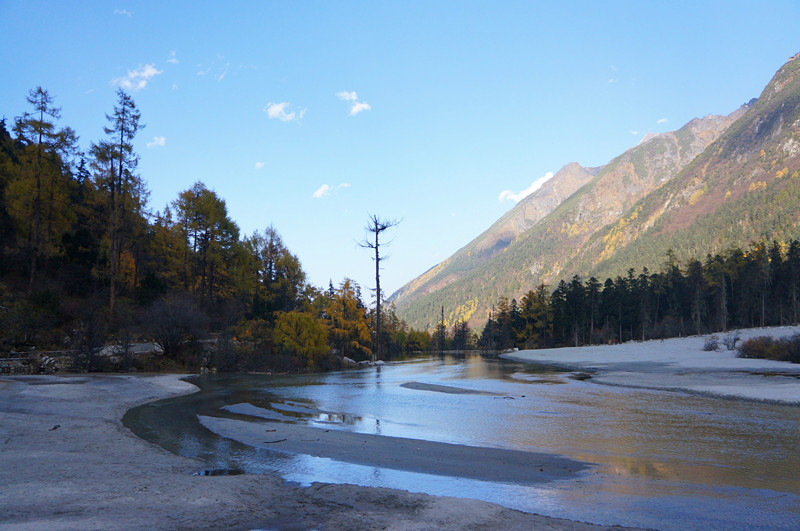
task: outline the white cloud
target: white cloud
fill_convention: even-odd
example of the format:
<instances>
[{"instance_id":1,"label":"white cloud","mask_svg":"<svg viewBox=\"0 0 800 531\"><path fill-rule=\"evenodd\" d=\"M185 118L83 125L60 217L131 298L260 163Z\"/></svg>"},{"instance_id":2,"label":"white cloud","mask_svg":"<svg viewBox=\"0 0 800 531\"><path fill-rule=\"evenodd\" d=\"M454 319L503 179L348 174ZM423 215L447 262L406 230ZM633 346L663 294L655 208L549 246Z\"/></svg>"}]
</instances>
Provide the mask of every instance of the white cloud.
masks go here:
<instances>
[{"instance_id":1,"label":"white cloud","mask_svg":"<svg viewBox=\"0 0 800 531\"><path fill-rule=\"evenodd\" d=\"M255 169L258 170L262 169L265 165L265 163L260 161L259 161L255 163Z\"/></svg>"},{"instance_id":2,"label":"white cloud","mask_svg":"<svg viewBox=\"0 0 800 531\"><path fill-rule=\"evenodd\" d=\"M352 105L350 112L350 116L355 115L363 111L367 110L371 110L371 106L365 102L357 102Z\"/></svg>"},{"instance_id":3,"label":"white cloud","mask_svg":"<svg viewBox=\"0 0 800 531\"><path fill-rule=\"evenodd\" d=\"M320 198L331 195L331 193L335 192L343 188L348 188L352 185L349 183L342 183L334 187L327 184L324 184L313 193L312 196L314 198Z\"/></svg>"},{"instance_id":4,"label":"white cloud","mask_svg":"<svg viewBox=\"0 0 800 531\"><path fill-rule=\"evenodd\" d=\"M284 122L297 121L303 118L308 109L302 109L298 111L291 111L291 104L287 102L276 103L270 102L263 109L270 119L277 119Z\"/></svg>"},{"instance_id":5,"label":"white cloud","mask_svg":"<svg viewBox=\"0 0 800 531\"><path fill-rule=\"evenodd\" d=\"M502 202L505 200L513 200L515 203L520 201L537 190L548 180L554 176L553 172L547 172L545 175L536 180L527 188L519 192L515 192L508 190L503 191L499 194L498 201Z\"/></svg>"},{"instance_id":6,"label":"white cloud","mask_svg":"<svg viewBox=\"0 0 800 531\"><path fill-rule=\"evenodd\" d=\"M120 15L130 17L132 16L132 12L125 9L114 9L113 13L116 15Z\"/></svg>"},{"instance_id":7,"label":"white cloud","mask_svg":"<svg viewBox=\"0 0 800 531\"><path fill-rule=\"evenodd\" d=\"M324 184L314 192L312 196L314 198L321 198L325 196L330 195L331 189L331 188L328 184Z\"/></svg>"},{"instance_id":8,"label":"white cloud","mask_svg":"<svg viewBox=\"0 0 800 531\"><path fill-rule=\"evenodd\" d=\"M338 98L343 100L346 101L357 101L357 94L355 91L351 92L345 91L341 91L336 94Z\"/></svg>"},{"instance_id":9,"label":"white cloud","mask_svg":"<svg viewBox=\"0 0 800 531\"><path fill-rule=\"evenodd\" d=\"M137 91L145 88L148 82L155 76L162 73L162 71L156 69L153 63L142 66L140 65L137 69L129 70L126 76L114 79L111 83L113 85L117 85L126 90L133 91Z\"/></svg>"},{"instance_id":10,"label":"white cloud","mask_svg":"<svg viewBox=\"0 0 800 531\"><path fill-rule=\"evenodd\" d=\"M365 102L358 101L358 94L354 91L349 92L347 91L341 91L335 94L338 98L351 104L349 116L354 116L364 111L371 110L371 106Z\"/></svg>"},{"instance_id":11,"label":"white cloud","mask_svg":"<svg viewBox=\"0 0 800 531\"><path fill-rule=\"evenodd\" d=\"M168 63L174 64L178 64L180 62L179 61L176 56L176 50L172 50L170 53L170 57L167 60Z\"/></svg>"},{"instance_id":12,"label":"white cloud","mask_svg":"<svg viewBox=\"0 0 800 531\"><path fill-rule=\"evenodd\" d=\"M663 124L668 122L669 120L666 118L662 118L657 121L657 124Z\"/></svg>"},{"instance_id":13,"label":"white cloud","mask_svg":"<svg viewBox=\"0 0 800 531\"><path fill-rule=\"evenodd\" d=\"M641 132L637 130L630 130L629 132L630 134L635 136L639 134Z\"/></svg>"},{"instance_id":14,"label":"white cloud","mask_svg":"<svg viewBox=\"0 0 800 531\"><path fill-rule=\"evenodd\" d=\"M147 141L146 148L160 147L165 145L166 139L165 137L161 136L155 136L152 141L148 142Z\"/></svg>"}]
</instances>

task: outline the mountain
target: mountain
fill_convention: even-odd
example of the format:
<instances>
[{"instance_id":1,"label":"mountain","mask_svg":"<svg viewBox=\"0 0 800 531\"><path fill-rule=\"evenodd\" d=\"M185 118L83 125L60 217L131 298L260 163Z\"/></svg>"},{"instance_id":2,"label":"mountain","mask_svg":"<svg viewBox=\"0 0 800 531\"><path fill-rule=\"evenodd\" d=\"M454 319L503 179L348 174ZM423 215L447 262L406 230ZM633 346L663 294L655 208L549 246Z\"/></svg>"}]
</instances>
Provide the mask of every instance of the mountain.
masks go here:
<instances>
[{"instance_id":1,"label":"mountain","mask_svg":"<svg viewBox=\"0 0 800 531\"><path fill-rule=\"evenodd\" d=\"M405 285L391 297L397 303L415 295L432 293L464 277L466 273L488 261L551 212L565 199L571 195L594 177L596 170L585 168L576 163L569 163L549 179L537 190L524 198L483 233L451 257Z\"/></svg>"},{"instance_id":2,"label":"mountain","mask_svg":"<svg viewBox=\"0 0 800 531\"><path fill-rule=\"evenodd\" d=\"M605 276L644 261L644 265L655 267L662 263L668 250L672 249L679 260L691 258L704 259L706 255L764 240L785 241L800 238L800 54L796 54L778 71L759 97L728 130L673 179L631 206L614 225L597 234L583 247L581 260L575 266Z\"/></svg>"},{"instance_id":3,"label":"mountain","mask_svg":"<svg viewBox=\"0 0 800 531\"><path fill-rule=\"evenodd\" d=\"M449 325L463 318L480 326L499 297L517 298L540 283L551 285L575 275L605 277L624 273L628 268L658 270L670 248L680 261L763 239L783 240L800 236L800 180L797 176L800 154L800 53L779 70L759 97L728 115L694 119L676 131L647 136L640 143L600 168L586 169L575 163L568 164L533 194L524 199L488 229L454 255L398 290L391 298L399 315L414 326L425 327L435 323L443 305Z\"/></svg>"}]
</instances>

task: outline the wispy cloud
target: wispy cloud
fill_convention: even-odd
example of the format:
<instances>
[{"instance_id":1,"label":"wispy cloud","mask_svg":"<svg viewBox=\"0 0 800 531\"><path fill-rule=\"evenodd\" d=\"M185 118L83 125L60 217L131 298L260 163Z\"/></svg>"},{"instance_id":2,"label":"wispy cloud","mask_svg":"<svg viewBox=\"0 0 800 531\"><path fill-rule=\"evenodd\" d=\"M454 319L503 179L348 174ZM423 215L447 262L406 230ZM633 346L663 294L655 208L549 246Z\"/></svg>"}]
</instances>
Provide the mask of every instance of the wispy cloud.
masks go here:
<instances>
[{"instance_id":1,"label":"wispy cloud","mask_svg":"<svg viewBox=\"0 0 800 531\"><path fill-rule=\"evenodd\" d=\"M662 118L657 121L657 124L663 124L668 122L669 120L666 118Z\"/></svg>"},{"instance_id":2,"label":"wispy cloud","mask_svg":"<svg viewBox=\"0 0 800 531\"><path fill-rule=\"evenodd\" d=\"M350 105L350 110L349 115L354 116L364 111L371 110L371 106L367 103L359 100L357 93L354 91L340 91L335 95L340 99L349 103Z\"/></svg>"},{"instance_id":3,"label":"wispy cloud","mask_svg":"<svg viewBox=\"0 0 800 531\"><path fill-rule=\"evenodd\" d=\"M637 130L630 130L629 132L630 134L635 136L639 134L641 132Z\"/></svg>"},{"instance_id":4,"label":"wispy cloud","mask_svg":"<svg viewBox=\"0 0 800 531\"><path fill-rule=\"evenodd\" d=\"M231 70L232 66L235 68L242 68L242 65L234 66L230 63L224 61L224 56L217 54L215 59L209 64L205 64L201 63L196 65L197 70L196 74L199 76L204 76L209 75L219 82L223 81Z\"/></svg>"},{"instance_id":5,"label":"wispy cloud","mask_svg":"<svg viewBox=\"0 0 800 531\"><path fill-rule=\"evenodd\" d=\"M124 16L131 17L133 13L130 11L126 9L114 9L113 13L116 15L120 15Z\"/></svg>"},{"instance_id":6,"label":"wispy cloud","mask_svg":"<svg viewBox=\"0 0 800 531\"><path fill-rule=\"evenodd\" d=\"M506 200L511 200L517 203L540 188L546 181L553 177L553 172L547 172L545 175L536 180L527 188L518 192L514 192L510 190L504 190L499 194L498 201L502 202Z\"/></svg>"},{"instance_id":7,"label":"wispy cloud","mask_svg":"<svg viewBox=\"0 0 800 531\"><path fill-rule=\"evenodd\" d=\"M323 184L322 186L315 191L312 195L313 198L321 198L325 196L330 195L331 190L331 186L327 184Z\"/></svg>"},{"instance_id":8,"label":"wispy cloud","mask_svg":"<svg viewBox=\"0 0 800 531\"><path fill-rule=\"evenodd\" d=\"M154 64L146 64L148 65L140 66L133 70L129 70L126 76L116 78L111 81L111 85L116 85L126 90L133 91L137 91L145 88L148 82L155 76L163 72L155 68Z\"/></svg>"},{"instance_id":9,"label":"wispy cloud","mask_svg":"<svg viewBox=\"0 0 800 531\"><path fill-rule=\"evenodd\" d=\"M258 170L262 169L265 165L265 163L261 161L259 161L255 163L255 169Z\"/></svg>"},{"instance_id":10,"label":"wispy cloud","mask_svg":"<svg viewBox=\"0 0 800 531\"><path fill-rule=\"evenodd\" d=\"M618 69L615 65L611 64L613 65L609 65L609 67L612 73L611 76L608 81L609 84L617 83L618 81L614 73L618 71Z\"/></svg>"},{"instance_id":11,"label":"wispy cloud","mask_svg":"<svg viewBox=\"0 0 800 531\"><path fill-rule=\"evenodd\" d=\"M166 142L166 138L162 136L155 136L152 141L147 142L146 147L149 148L159 147L164 146Z\"/></svg>"},{"instance_id":12,"label":"wispy cloud","mask_svg":"<svg viewBox=\"0 0 800 531\"><path fill-rule=\"evenodd\" d=\"M284 122L298 121L303 118L303 117L307 111L305 108L298 111L291 110L291 104L288 102L284 102L276 103L270 102L263 109L270 119L277 119Z\"/></svg>"},{"instance_id":13,"label":"wispy cloud","mask_svg":"<svg viewBox=\"0 0 800 531\"><path fill-rule=\"evenodd\" d=\"M230 63L226 63L221 72L215 76L217 80L217 81L221 81L224 79L228 72L230 67Z\"/></svg>"},{"instance_id":14,"label":"wispy cloud","mask_svg":"<svg viewBox=\"0 0 800 531\"><path fill-rule=\"evenodd\" d=\"M320 198L328 196L342 188L349 188L351 185L348 183L342 183L335 187L333 187L327 184L324 184L317 189L312 195L313 198Z\"/></svg>"},{"instance_id":15,"label":"wispy cloud","mask_svg":"<svg viewBox=\"0 0 800 531\"><path fill-rule=\"evenodd\" d=\"M167 60L168 63L174 64L178 64L180 62L179 61L176 56L176 50L172 50L168 59Z\"/></svg>"}]
</instances>

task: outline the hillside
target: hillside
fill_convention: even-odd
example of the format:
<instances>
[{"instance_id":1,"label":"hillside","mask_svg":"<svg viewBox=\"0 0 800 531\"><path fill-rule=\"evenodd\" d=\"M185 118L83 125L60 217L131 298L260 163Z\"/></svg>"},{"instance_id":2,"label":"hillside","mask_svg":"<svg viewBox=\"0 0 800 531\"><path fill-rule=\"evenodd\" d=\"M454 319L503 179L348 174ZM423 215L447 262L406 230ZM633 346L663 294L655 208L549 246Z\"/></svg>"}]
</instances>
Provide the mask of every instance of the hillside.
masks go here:
<instances>
[{"instance_id":1,"label":"hillside","mask_svg":"<svg viewBox=\"0 0 800 531\"><path fill-rule=\"evenodd\" d=\"M546 182L536 191L524 198L483 233L451 257L404 286L391 297L395 302L402 301L407 298L435 292L451 283L459 280L467 274L501 252L520 236L551 212L562 202L594 177L598 169L587 169L574 162L568 164Z\"/></svg>"},{"instance_id":2,"label":"hillside","mask_svg":"<svg viewBox=\"0 0 800 531\"><path fill-rule=\"evenodd\" d=\"M711 146L673 180L633 205L616 224L597 234L585 248L577 267L586 267L600 275L615 274L627 264L658 266L670 248L679 260L695 257L702 259L708 253L718 253L733 247L747 247L750 242L762 240L786 241L800 236L800 53L779 70L752 106Z\"/></svg>"},{"instance_id":3,"label":"hillside","mask_svg":"<svg viewBox=\"0 0 800 531\"><path fill-rule=\"evenodd\" d=\"M559 174L590 174L588 181L567 197L559 197L543 216L531 205L542 197L527 197L466 247L392 295L400 316L414 326L423 327L435 321L443 305L448 324L467 318L473 326L480 325L499 296L517 297L541 283L551 285L575 275L605 277L624 273L629 267L658 269L671 248L680 260L735 246L746 246L751 240L795 238L798 234L798 169L800 100L797 55L780 69L758 98L727 116L709 116L691 121L677 131L651 136L599 169L580 172L578 164L568 165L550 180L557 189Z\"/></svg>"}]
</instances>

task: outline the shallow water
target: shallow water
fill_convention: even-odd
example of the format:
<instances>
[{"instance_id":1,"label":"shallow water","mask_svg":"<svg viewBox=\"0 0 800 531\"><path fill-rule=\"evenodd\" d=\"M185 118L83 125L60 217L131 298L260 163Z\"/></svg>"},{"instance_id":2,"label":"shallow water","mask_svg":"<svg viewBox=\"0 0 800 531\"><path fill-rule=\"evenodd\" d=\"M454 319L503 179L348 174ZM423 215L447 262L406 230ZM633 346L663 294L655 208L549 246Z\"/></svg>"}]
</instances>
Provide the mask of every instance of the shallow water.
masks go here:
<instances>
[{"instance_id":1,"label":"shallow water","mask_svg":"<svg viewBox=\"0 0 800 531\"><path fill-rule=\"evenodd\" d=\"M634 525L662 529L800 528L800 407L729 400L666 392L603 386L587 381L575 381L557 370L476 356L459 357L447 356L334 373L276 376L211 376L196 379L202 392L143 406L130 411L123 421L137 434L179 454L204 458L214 467L242 468L250 472L276 471L289 480L305 484L316 481L392 487L419 492L481 499L535 513L603 524ZM555 453L595 465L575 478L531 486L476 481L362 466L316 457L291 455L250 447L215 435L199 425L196 414L255 420L220 408L245 402L267 410L276 419L333 429L471 445Z\"/></svg>"}]
</instances>

